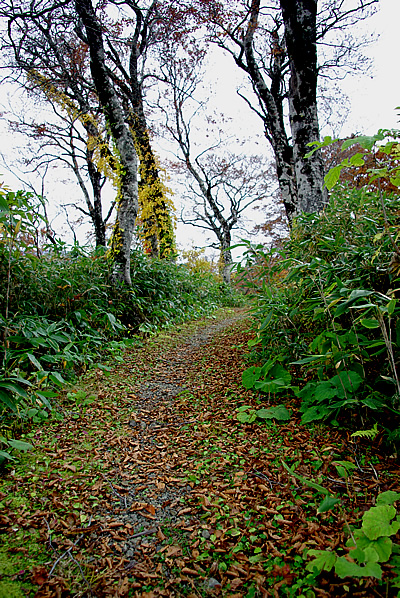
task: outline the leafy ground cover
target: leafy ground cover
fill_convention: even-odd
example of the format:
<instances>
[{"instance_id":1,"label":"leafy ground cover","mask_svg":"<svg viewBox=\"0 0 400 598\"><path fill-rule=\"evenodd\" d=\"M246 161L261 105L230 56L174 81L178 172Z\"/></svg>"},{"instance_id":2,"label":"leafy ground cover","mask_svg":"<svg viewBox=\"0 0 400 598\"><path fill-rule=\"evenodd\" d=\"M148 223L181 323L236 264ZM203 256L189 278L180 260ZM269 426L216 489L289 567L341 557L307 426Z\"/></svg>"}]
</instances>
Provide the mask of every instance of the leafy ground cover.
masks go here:
<instances>
[{"instance_id":1,"label":"leafy ground cover","mask_svg":"<svg viewBox=\"0 0 400 598\"><path fill-rule=\"evenodd\" d=\"M63 420L40 424L20 439L34 444L34 450L6 469L0 488L2 543L0 551L0 598L71 596L223 596L252 598L258 596L397 596L395 568L383 562L383 580L372 577L338 577L333 570L318 573L309 566L316 551L327 549L341 557L350 553L346 543L382 491L399 491L399 468L395 455L384 455L377 439L351 438L350 433L315 423L307 426L300 424L299 398L279 398L291 415L288 421L260 418L248 422L239 414L269 408L276 404L242 385L242 372L246 368L247 342L252 336L243 310L225 310L213 318L182 325L180 329L151 337L143 348L129 351L110 373L95 368L79 384L64 394L58 411ZM318 488L341 500L341 507L317 513L323 496Z\"/></svg>"}]
</instances>

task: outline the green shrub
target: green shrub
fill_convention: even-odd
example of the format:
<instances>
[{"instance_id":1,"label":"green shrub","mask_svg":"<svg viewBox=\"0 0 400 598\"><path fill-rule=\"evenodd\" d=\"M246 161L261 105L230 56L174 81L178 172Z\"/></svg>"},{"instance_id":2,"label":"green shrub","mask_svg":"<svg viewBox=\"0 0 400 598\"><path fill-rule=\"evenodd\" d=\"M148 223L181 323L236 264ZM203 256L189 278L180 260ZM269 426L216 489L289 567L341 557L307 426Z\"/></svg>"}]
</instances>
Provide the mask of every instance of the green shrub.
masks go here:
<instances>
[{"instance_id":1,"label":"green shrub","mask_svg":"<svg viewBox=\"0 0 400 598\"><path fill-rule=\"evenodd\" d=\"M335 188L329 204L321 214L304 215L298 218L291 235L277 259L249 246L248 256L268 265L268 271L262 273L263 285L252 285L254 300L253 312L258 323L256 337L252 343L252 360L261 363L275 358L288 368L296 369L297 378L307 380L307 384L296 393L301 400L302 422L324 420L348 425L351 420L358 428L361 422L371 424L377 420L392 436L398 425L400 389L396 366L400 351L400 309L398 305L399 272L397 261L400 257L394 250L399 232L400 222L397 198L384 197L384 212L380 194L341 186Z\"/></svg>"},{"instance_id":2,"label":"green shrub","mask_svg":"<svg viewBox=\"0 0 400 598\"><path fill-rule=\"evenodd\" d=\"M115 286L110 283L111 265L104 249L95 250L78 246L68 247L63 243L45 244L40 231L47 224L41 211L42 200L22 191L14 193L0 186L0 334L3 341L0 347L0 426L6 426L16 418L47 418L54 393L54 387L61 386L81 373L90 365L109 358L119 360L125 347L136 342L138 332L150 332L190 318L204 316L219 306L241 304L241 295L234 290L223 286L211 271L192 271L184 265L165 260L150 260L139 250L132 251L131 262L132 287Z\"/></svg>"}]
</instances>

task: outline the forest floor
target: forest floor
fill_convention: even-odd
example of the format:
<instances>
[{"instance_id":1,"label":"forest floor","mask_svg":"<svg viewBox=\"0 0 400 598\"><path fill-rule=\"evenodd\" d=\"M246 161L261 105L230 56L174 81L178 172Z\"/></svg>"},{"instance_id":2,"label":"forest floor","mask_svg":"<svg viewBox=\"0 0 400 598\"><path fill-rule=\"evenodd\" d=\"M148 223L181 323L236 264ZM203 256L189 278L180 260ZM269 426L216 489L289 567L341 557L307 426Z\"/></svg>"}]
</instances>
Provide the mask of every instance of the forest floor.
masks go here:
<instances>
[{"instance_id":1,"label":"forest floor","mask_svg":"<svg viewBox=\"0 0 400 598\"><path fill-rule=\"evenodd\" d=\"M131 351L107 373L99 369L92 370L60 400L60 420L38 425L24 438L35 445L34 452L25 454L21 462L4 472L0 484L0 522L3 540L0 549L0 598L89 596L150 598L216 596L236 598L291 596L397 596L397 590L390 585L391 570L386 566L383 582L370 578L341 580L329 573L314 578L305 570L308 549L345 550L348 525L359 524L363 512L370 507L379 491L399 489L399 466L395 457L381 454L379 444L352 440L349 433L320 426L300 426L294 399L286 405L293 412L289 422L240 424L236 410L243 405L260 406L260 397L242 387L241 375L246 366L247 342L252 336L244 310L223 310L212 318L184 325L147 340L142 348ZM308 480L320 480L342 501L342 509L316 514L323 496L288 473L282 462ZM340 477L337 463L346 461L353 464L350 476Z\"/></svg>"}]
</instances>

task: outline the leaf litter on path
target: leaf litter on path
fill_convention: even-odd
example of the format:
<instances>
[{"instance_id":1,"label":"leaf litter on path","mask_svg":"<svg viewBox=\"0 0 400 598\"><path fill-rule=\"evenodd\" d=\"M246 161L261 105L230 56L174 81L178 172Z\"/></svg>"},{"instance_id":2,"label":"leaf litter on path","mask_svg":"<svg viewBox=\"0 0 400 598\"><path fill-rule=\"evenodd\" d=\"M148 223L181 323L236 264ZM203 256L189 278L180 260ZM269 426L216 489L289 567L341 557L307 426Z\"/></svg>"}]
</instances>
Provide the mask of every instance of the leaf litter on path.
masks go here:
<instances>
[{"instance_id":1,"label":"leaf litter on path","mask_svg":"<svg viewBox=\"0 0 400 598\"><path fill-rule=\"evenodd\" d=\"M130 596L149 598L156 596L298 596L312 590L315 596L384 596L386 589L369 579L362 582L339 581L330 574L320 576L311 589L304 581L306 553L309 548L344 550L347 526L359 520L379 491L398 488L396 461L373 455L374 466L359 466L348 480L338 477L335 460L357 462L371 458L370 448L350 442L346 435L323 427L311 429L300 425L295 414L288 423L239 424L235 412L241 405L259 405L259 398L240 385L249 334L242 312L236 310L220 319L206 321L200 326L183 326L179 333L165 333L150 339L141 351L126 353L124 363L116 365L108 377L99 369L88 374L81 386L93 400L78 405L65 401L63 422L50 424L36 433L36 454L6 476L1 499L4 507L0 519L4 532L21 536L9 550L23 551L30 533L35 533L42 550L36 562L19 576L31 587L29 595L40 597L65 596ZM281 461L312 481L324 475L324 484L343 498L347 521L336 511L317 516L320 496L285 470Z\"/></svg>"}]
</instances>

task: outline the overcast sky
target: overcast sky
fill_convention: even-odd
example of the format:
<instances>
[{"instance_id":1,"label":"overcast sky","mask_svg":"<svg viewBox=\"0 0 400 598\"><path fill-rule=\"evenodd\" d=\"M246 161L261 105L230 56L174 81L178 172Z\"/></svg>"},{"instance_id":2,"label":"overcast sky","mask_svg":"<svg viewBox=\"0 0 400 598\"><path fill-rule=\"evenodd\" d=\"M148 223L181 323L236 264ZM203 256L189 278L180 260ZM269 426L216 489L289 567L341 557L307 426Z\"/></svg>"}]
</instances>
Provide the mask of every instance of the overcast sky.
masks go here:
<instances>
[{"instance_id":1,"label":"overcast sky","mask_svg":"<svg viewBox=\"0 0 400 598\"><path fill-rule=\"evenodd\" d=\"M340 84L350 101L350 112L347 120L338 134L342 137L355 133L374 134L380 128L399 128L399 118L395 109L400 103L399 44L400 0L380 0L380 9L376 15L363 24L368 32L375 32L380 35L378 41L369 47L367 52L374 60L373 70L363 77L349 76ZM236 88L242 76L241 72L234 66L232 58L227 57L219 63L214 64L212 75L214 93L213 104L219 112L227 111L232 120L231 130L239 139L246 136L252 139L251 145L256 153L269 151L267 143L263 135L263 127L260 120L236 94ZM196 236L198 229L188 228L186 234L183 228L179 227L178 240L186 244ZM2 137L2 148L8 148L12 151L14 137L6 132L6 127L0 123L0 129ZM5 181L14 187L18 184L13 178L6 175L5 169L1 168L0 173L4 174ZM80 195L78 186L74 183L71 187L71 199ZM53 186L48 185L49 195L54 195ZM332 132L322 130L323 135ZM200 238L198 244L202 244Z\"/></svg>"},{"instance_id":2,"label":"overcast sky","mask_svg":"<svg viewBox=\"0 0 400 598\"><path fill-rule=\"evenodd\" d=\"M373 70L369 75L361 77L350 77L343 81L343 88L351 100L351 112L343 130L345 134L360 132L367 134L375 134L379 128L400 128L398 115L399 111L395 111L396 107L400 106L400 71L399 67L400 51L399 29L400 19L400 0L380 0L380 11L366 23L368 30L379 32L379 38L377 42L371 45L366 53L373 58L374 62Z\"/></svg>"}]
</instances>

